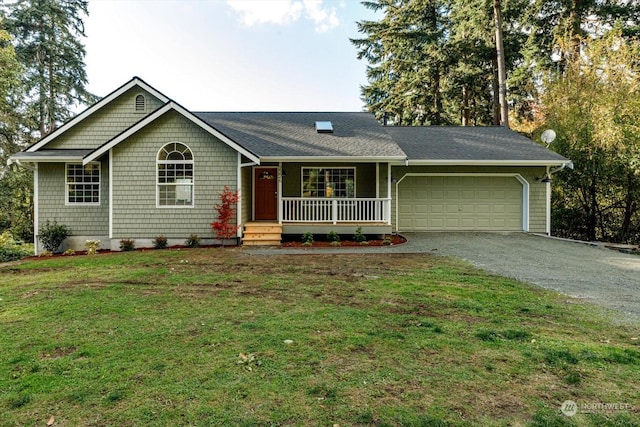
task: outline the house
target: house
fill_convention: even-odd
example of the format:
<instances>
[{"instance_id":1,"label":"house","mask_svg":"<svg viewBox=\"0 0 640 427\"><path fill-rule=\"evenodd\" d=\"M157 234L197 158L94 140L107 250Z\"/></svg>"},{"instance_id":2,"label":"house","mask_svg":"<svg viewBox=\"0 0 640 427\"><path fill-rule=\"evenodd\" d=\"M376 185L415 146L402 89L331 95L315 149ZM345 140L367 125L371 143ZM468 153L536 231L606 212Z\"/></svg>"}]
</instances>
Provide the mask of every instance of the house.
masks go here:
<instances>
[{"instance_id":1,"label":"house","mask_svg":"<svg viewBox=\"0 0 640 427\"><path fill-rule=\"evenodd\" d=\"M517 231L550 233L550 189L547 178L556 171L570 164L569 160L516 133L501 127L388 127L382 125L366 112L341 113L226 113L189 111L140 79L134 78L41 140L11 157L9 161L35 168L35 231L48 219L71 227L72 233L62 248L83 248L87 239L101 239L103 247L118 250L120 239L135 239L137 247L150 246L154 236L165 235L171 244L181 244L189 236L196 233L207 243L215 242L210 223L215 220L214 208L225 185L241 194L237 209L238 236L247 244L279 241L282 234L325 233L332 230L349 235L360 225L366 234L388 234L393 232L458 230L479 231Z\"/></svg>"}]
</instances>

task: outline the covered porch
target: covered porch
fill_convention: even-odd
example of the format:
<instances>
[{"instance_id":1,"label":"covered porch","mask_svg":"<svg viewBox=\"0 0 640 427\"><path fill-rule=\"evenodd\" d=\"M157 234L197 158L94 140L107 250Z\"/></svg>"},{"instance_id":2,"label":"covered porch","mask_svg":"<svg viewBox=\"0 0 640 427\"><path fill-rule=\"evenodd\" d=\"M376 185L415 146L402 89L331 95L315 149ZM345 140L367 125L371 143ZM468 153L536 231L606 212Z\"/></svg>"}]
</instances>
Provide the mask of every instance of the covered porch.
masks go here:
<instances>
[{"instance_id":1,"label":"covered porch","mask_svg":"<svg viewBox=\"0 0 640 427\"><path fill-rule=\"evenodd\" d=\"M323 236L332 231L345 236L354 234L359 227L365 235L382 236L391 233L391 190L390 165L386 163L370 163L348 164L335 162L331 164L295 163L280 163L272 165L261 165L250 168L251 190L251 216L247 215L243 231L243 243L247 245L256 244L279 244L283 235L301 235L308 232L316 235Z\"/></svg>"}]
</instances>

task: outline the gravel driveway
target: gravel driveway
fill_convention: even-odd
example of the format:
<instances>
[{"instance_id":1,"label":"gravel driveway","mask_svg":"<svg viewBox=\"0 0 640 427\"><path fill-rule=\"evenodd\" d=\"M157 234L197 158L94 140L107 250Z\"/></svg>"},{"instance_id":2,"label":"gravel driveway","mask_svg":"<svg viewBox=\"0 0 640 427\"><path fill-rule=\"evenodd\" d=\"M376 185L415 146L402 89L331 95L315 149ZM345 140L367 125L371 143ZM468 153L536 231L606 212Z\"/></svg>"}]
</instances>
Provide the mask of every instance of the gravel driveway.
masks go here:
<instances>
[{"instance_id":1,"label":"gravel driveway","mask_svg":"<svg viewBox=\"0 0 640 427\"><path fill-rule=\"evenodd\" d=\"M256 251L282 254L286 253L335 252L430 253L441 255L450 255L467 260L476 266L490 272L555 290L571 296L589 301L623 313L623 321L638 324L640 320L640 256L626 254L588 244L523 233L406 233L407 243L399 246L382 248L366 248L296 249L264 249Z\"/></svg>"},{"instance_id":2,"label":"gravel driveway","mask_svg":"<svg viewBox=\"0 0 640 427\"><path fill-rule=\"evenodd\" d=\"M487 271L562 292L570 296L586 300L622 312L626 319L634 323L640 323L640 256L625 254L598 246L529 234L519 233L502 234L494 233L413 233L406 236L409 240L408 250L411 246L420 247L441 255L452 255L466 260Z\"/></svg>"}]
</instances>

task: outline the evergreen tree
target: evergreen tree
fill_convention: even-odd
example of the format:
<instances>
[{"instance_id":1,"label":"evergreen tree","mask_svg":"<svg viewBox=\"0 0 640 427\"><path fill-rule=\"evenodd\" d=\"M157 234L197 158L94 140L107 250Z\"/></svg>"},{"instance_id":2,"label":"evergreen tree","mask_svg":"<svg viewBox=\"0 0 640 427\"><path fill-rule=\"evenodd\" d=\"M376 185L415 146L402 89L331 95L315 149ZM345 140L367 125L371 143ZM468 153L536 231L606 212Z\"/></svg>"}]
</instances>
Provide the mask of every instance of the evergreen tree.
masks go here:
<instances>
[{"instance_id":1,"label":"evergreen tree","mask_svg":"<svg viewBox=\"0 0 640 427\"><path fill-rule=\"evenodd\" d=\"M7 17L9 32L15 37L15 48L18 59L25 68L23 86L27 96L27 114L37 125L40 137L44 137L69 118L73 107L95 101L94 97L86 89L87 79L84 62L85 50L80 38L85 36L82 17L88 14L88 0L17 0L10 5L10 12Z\"/></svg>"},{"instance_id":2,"label":"evergreen tree","mask_svg":"<svg viewBox=\"0 0 640 427\"><path fill-rule=\"evenodd\" d=\"M449 123L450 119L444 112L442 97L442 85L445 72L446 30L448 26L446 15L443 11L447 9L445 0L412 0L408 1L386 0L378 0L361 3L366 7L375 11L384 10L384 16L381 21L361 21L357 23L359 32L366 34L365 38L350 40L358 48L358 58L368 60L367 76L370 84L362 88L363 99L369 109L379 120L386 116L391 123L398 125L416 125Z\"/></svg>"}]
</instances>

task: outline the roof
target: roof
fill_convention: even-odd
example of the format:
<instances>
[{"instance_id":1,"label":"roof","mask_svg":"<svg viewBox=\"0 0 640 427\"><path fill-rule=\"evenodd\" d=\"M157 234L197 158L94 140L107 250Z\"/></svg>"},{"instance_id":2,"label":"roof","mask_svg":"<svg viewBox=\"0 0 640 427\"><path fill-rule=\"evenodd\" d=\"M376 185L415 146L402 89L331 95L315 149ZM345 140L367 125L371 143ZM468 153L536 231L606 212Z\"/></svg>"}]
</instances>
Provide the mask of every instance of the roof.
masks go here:
<instances>
[{"instance_id":1,"label":"roof","mask_svg":"<svg viewBox=\"0 0 640 427\"><path fill-rule=\"evenodd\" d=\"M551 165L567 163L568 159L507 128L498 126L484 127L462 127L440 126L414 127L397 127L392 126L384 128L393 139L406 154L410 164L454 164L458 165L469 164L477 165L484 164L534 165Z\"/></svg>"},{"instance_id":2,"label":"roof","mask_svg":"<svg viewBox=\"0 0 640 427\"><path fill-rule=\"evenodd\" d=\"M23 151L15 154L10 157L10 161L27 162L81 162L86 155L90 154L94 150L80 149L53 149L49 150L44 149L34 152Z\"/></svg>"},{"instance_id":3,"label":"roof","mask_svg":"<svg viewBox=\"0 0 640 427\"><path fill-rule=\"evenodd\" d=\"M283 161L382 162L421 165L476 165L549 166L569 163L568 159L504 127L384 127L369 112L191 112L156 90L138 77L134 78L87 109L52 133L21 152L11 156L9 161L39 162L56 161L82 161L86 163L102 156L110 149L169 111L175 111L231 147L254 163ZM91 150L46 150L47 144L136 85L162 100L163 105L117 135Z\"/></svg>"},{"instance_id":4,"label":"roof","mask_svg":"<svg viewBox=\"0 0 640 427\"><path fill-rule=\"evenodd\" d=\"M195 114L216 129L248 150L260 157L261 161L299 159L363 160L367 159L404 160L407 156L377 121L372 114L364 112L196 112ZM333 133L317 132L315 123L319 121L324 122L331 121L333 128Z\"/></svg>"}]
</instances>

